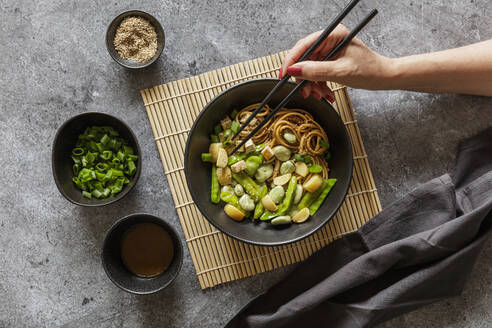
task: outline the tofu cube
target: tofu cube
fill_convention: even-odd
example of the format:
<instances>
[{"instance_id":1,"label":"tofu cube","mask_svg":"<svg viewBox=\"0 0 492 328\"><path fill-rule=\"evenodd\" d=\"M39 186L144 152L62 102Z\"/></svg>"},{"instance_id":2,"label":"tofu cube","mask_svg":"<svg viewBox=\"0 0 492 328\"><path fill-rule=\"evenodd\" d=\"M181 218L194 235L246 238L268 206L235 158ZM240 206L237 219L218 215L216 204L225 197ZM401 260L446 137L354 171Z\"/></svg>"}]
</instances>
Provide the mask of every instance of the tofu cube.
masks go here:
<instances>
[{"instance_id":1,"label":"tofu cube","mask_svg":"<svg viewBox=\"0 0 492 328\"><path fill-rule=\"evenodd\" d=\"M255 151L256 148L255 145L251 139L249 139L245 144L245 149L246 153L250 153Z\"/></svg>"},{"instance_id":2,"label":"tofu cube","mask_svg":"<svg viewBox=\"0 0 492 328\"><path fill-rule=\"evenodd\" d=\"M269 161L270 159L274 157L274 153L270 146L266 146L261 152L262 155L264 156L265 160Z\"/></svg>"},{"instance_id":3,"label":"tofu cube","mask_svg":"<svg viewBox=\"0 0 492 328\"><path fill-rule=\"evenodd\" d=\"M232 124L232 121L231 120L227 115L225 119L224 117L224 119L220 121L221 127L222 125L223 130L226 130L230 128Z\"/></svg>"},{"instance_id":4,"label":"tofu cube","mask_svg":"<svg viewBox=\"0 0 492 328\"><path fill-rule=\"evenodd\" d=\"M237 173L241 172L241 171L245 170L246 166L245 161L243 160L241 160L236 163L232 165L231 164L231 168L232 172Z\"/></svg>"}]
</instances>

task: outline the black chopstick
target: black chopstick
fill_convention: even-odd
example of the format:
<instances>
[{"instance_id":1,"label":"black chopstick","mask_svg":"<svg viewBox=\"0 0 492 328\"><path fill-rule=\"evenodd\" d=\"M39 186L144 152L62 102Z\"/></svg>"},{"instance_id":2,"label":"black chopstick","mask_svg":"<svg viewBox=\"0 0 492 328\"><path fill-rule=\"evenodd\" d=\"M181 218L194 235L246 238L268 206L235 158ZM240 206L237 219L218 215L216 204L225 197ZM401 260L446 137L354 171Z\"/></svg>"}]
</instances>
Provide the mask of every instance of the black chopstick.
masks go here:
<instances>
[{"instance_id":1,"label":"black chopstick","mask_svg":"<svg viewBox=\"0 0 492 328\"><path fill-rule=\"evenodd\" d=\"M332 22L323 32L318 38L303 54L298 60L297 62L303 61L321 44L343 19L353 8L361 0L352 0L336 18ZM234 140L251 121L260 111L271 98L275 92L281 88L287 81L291 76L286 73L285 75L267 95L256 109L252 113L233 136L231 140Z\"/></svg>"},{"instance_id":2,"label":"black chopstick","mask_svg":"<svg viewBox=\"0 0 492 328\"><path fill-rule=\"evenodd\" d=\"M304 80L296 86L264 119L256 128L252 130L245 139L243 139L239 145L237 145L231 153L231 155L235 153L244 144L276 114L294 95L297 92L305 86L309 81ZM361 29L371 21L378 12L375 8L364 18L362 22L357 25L322 61L326 61L331 59L335 56L356 36Z\"/></svg>"}]
</instances>

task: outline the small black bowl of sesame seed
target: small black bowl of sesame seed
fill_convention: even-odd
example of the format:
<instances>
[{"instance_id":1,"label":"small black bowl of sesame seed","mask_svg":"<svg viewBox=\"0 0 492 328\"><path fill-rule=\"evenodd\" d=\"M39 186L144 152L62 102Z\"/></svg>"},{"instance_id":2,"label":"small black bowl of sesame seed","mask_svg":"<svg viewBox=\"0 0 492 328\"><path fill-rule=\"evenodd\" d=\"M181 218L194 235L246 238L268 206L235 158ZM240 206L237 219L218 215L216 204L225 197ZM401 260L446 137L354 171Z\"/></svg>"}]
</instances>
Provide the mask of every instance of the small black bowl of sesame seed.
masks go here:
<instances>
[{"instance_id":1,"label":"small black bowl of sesame seed","mask_svg":"<svg viewBox=\"0 0 492 328\"><path fill-rule=\"evenodd\" d=\"M119 64L127 68L134 69L147 67L157 60L163 50L165 42L164 30L158 20L151 15L145 12L137 10L132 10L121 13L113 20L108 27L106 35L106 45L109 53L114 60Z\"/></svg>"}]
</instances>

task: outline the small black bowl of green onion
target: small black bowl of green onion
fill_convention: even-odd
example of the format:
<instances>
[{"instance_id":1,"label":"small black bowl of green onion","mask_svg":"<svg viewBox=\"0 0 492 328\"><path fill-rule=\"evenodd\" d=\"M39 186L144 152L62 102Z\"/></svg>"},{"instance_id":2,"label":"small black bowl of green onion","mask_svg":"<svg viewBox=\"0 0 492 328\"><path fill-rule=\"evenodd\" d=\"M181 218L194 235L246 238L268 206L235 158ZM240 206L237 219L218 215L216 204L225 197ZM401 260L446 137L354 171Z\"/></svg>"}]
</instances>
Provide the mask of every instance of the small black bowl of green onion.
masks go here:
<instances>
[{"instance_id":1,"label":"small black bowl of green onion","mask_svg":"<svg viewBox=\"0 0 492 328\"><path fill-rule=\"evenodd\" d=\"M111 115L97 112L88 112L73 117L64 123L58 130L53 141L52 152L52 169L55 182L61 194L72 203L82 206L100 206L112 203L124 197L134 186L137 182L141 171L141 150L135 135L126 123Z\"/></svg>"}]
</instances>

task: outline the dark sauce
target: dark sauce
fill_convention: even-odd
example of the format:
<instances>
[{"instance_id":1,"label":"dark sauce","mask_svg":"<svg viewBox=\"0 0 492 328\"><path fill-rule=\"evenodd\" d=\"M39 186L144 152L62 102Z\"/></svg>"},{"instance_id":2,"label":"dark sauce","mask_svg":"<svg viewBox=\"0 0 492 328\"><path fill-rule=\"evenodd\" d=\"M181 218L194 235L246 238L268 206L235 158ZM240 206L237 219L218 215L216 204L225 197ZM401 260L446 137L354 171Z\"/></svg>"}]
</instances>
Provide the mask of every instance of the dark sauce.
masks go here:
<instances>
[{"instance_id":1,"label":"dark sauce","mask_svg":"<svg viewBox=\"0 0 492 328\"><path fill-rule=\"evenodd\" d=\"M123 262L129 270L137 276L150 277L156 276L162 274L169 266L173 258L174 252L174 248L172 238L166 230L157 224L149 223L141 223L130 227L123 237L121 247L121 255Z\"/></svg>"}]
</instances>

